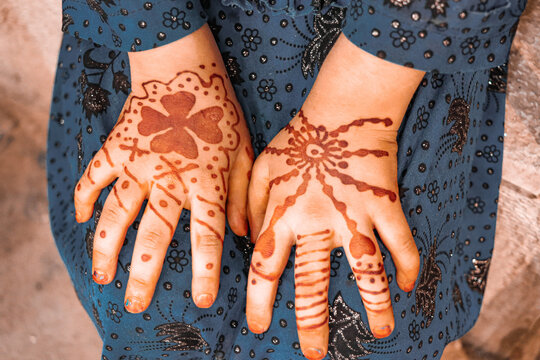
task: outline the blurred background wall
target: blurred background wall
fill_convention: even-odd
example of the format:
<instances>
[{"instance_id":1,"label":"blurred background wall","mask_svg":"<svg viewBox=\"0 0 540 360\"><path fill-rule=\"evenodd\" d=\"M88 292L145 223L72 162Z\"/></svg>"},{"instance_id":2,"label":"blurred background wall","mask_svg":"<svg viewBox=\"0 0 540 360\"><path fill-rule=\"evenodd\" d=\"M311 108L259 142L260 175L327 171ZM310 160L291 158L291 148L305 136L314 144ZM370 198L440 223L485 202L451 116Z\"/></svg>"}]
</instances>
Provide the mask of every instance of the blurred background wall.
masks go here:
<instances>
[{"instance_id":1,"label":"blurred background wall","mask_svg":"<svg viewBox=\"0 0 540 360\"><path fill-rule=\"evenodd\" d=\"M79 304L50 235L47 210L45 163L46 137L49 104L60 39L60 0L0 0L0 359L5 360L62 360L66 359L96 360L100 357L101 343L91 322ZM507 101L505 150L496 243L482 311L476 326L462 339L450 344L444 354L444 359L483 360L497 359L540 360L540 92L540 35L538 28L540 1L530 0L521 21L511 54Z\"/></svg>"}]
</instances>

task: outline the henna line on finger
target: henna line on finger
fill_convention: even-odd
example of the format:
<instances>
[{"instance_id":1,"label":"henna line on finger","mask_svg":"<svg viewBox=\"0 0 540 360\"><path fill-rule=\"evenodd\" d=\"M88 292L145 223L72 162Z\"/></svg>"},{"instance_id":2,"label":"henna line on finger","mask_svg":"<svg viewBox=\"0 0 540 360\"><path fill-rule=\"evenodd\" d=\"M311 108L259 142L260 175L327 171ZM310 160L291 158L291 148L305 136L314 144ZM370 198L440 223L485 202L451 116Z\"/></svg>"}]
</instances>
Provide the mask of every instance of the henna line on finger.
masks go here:
<instances>
[{"instance_id":1,"label":"henna line on finger","mask_svg":"<svg viewBox=\"0 0 540 360\"><path fill-rule=\"evenodd\" d=\"M326 297L322 299L322 300L311 303L305 306L296 306L296 310L299 311L303 310L307 310L319 305L328 303L328 299Z\"/></svg>"},{"instance_id":2,"label":"henna line on finger","mask_svg":"<svg viewBox=\"0 0 540 360\"><path fill-rule=\"evenodd\" d=\"M309 315L301 316L296 315L296 320L299 321L304 321L312 318L316 318L324 314L328 311L328 307L325 307L323 310L318 313Z\"/></svg>"},{"instance_id":3,"label":"henna line on finger","mask_svg":"<svg viewBox=\"0 0 540 360\"><path fill-rule=\"evenodd\" d=\"M383 308L379 309L374 309L365 305L364 304L364 308L368 311L376 313L381 313L385 312L392 307L389 305Z\"/></svg>"},{"instance_id":4,"label":"henna line on finger","mask_svg":"<svg viewBox=\"0 0 540 360\"><path fill-rule=\"evenodd\" d=\"M136 176L131 173L126 166L125 168L124 166L124 171L132 180L136 182L138 186L142 188L142 185L136 177Z\"/></svg>"},{"instance_id":5,"label":"henna line on finger","mask_svg":"<svg viewBox=\"0 0 540 360\"><path fill-rule=\"evenodd\" d=\"M328 291L328 287L325 287L325 290L318 291L314 293L305 294L301 294L295 293L295 298L310 298L323 295L324 294Z\"/></svg>"},{"instance_id":6,"label":"henna line on finger","mask_svg":"<svg viewBox=\"0 0 540 360\"><path fill-rule=\"evenodd\" d=\"M358 285L358 289L362 292L369 294L371 294L376 295L384 293L388 291L388 287L381 289L383 290L378 291L374 291L365 289L359 286Z\"/></svg>"},{"instance_id":7,"label":"henna line on finger","mask_svg":"<svg viewBox=\"0 0 540 360\"><path fill-rule=\"evenodd\" d=\"M321 231L309 234L303 234L297 235L297 239L299 240L306 237L312 236L316 236L325 234L329 234L330 233L330 229L326 229ZM329 239L329 237L326 237L321 240L324 240Z\"/></svg>"},{"instance_id":8,"label":"henna line on finger","mask_svg":"<svg viewBox=\"0 0 540 360\"><path fill-rule=\"evenodd\" d=\"M384 272L384 268L382 268L378 270L362 270L352 267L353 272L356 274L360 274L375 275L379 275L383 273Z\"/></svg>"},{"instance_id":9,"label":"henna line on finger","mask_svg":"<svg viewBox=\"0 0 540 360\"><path fill-rule=\"evenodd\" d=\"M212 226L205 222L199 219L195 219L196 222L204 226L216 235L216 236L220 241L223 245L223 239L220 233L213 228Z\"/></svg>"},{"instance_id":10,"label":"henna line on finger","mask_svg":"<svg viewBox=\"0 0 540 360\"><path fill-rule=\"evenodd\" d=\"M124 211L128 212L128 209L126 209L118 194L118 191L116 186L114 186L113 189L113 193L118 203L118 204Z\"/></svg>"},{"instance_id":11,"label":"henna line on finger","mask_svg":"<svg viewBox=\"0 0 540 360\"><path fill-rule=\"evenodd\" d=\"M114 167L114 165L110 156L109 153L108 149L107 149L105 145L104 147L103 145L102 150L104 153L106 157L106 159L108 163L111 167Z\"/></svg>"},{"instance_id":12,"label":"henna line on finger","mask_svg":"<svg viewBox=\"0 0 540 360\"><path fill-rule=\"evenodd\" d=\"M320 283L325 281L329 279L329 275L323 277L322 278L311 281L305 282L299 282L295 283L296 288L297 287L304 286L312 286Z\"/></svg>"},{"instance_id":13,"label":"henna line on finger","mask_svg":"<svg viewBox=\"0 0 540 360\"><path fill-rule=\"evenodd\" d=\"M162 191L173 200L181 207L182 201L180 200L176 197L164 187L162 185L158 184L156 184L156 187Z\"/></svg>"},{"instance_id":14,"label":"henna line on finger","mask_svg":"<svg viewBox=\"0 0 540 360\"><path fill-rule=\"evenodd\" d=\"M95 185L95 183L91 176L91 172L93 163L93 159L88 166L87 177L90 181L92 185Z\"/></svg>"},{"instance_id":15,"label":"henna line on finger","mask_svg":"<svg viewBox=\"0 0 540 360\"><path fill-rule=\"evenodd\" d=\"M296 252L296 258L298 258L312 253L321 252L328 252L332 250L328 247L326 247L326 248L314 250L308 250L301 253Z\"/></svg>"},{"instance_id":16,"label":"henna line on finger","mask_svg":"<svg viewBox=\"0 0 540 360\"><path fill-rule=\"evenodd\" d=\"M310 260L298 263L295 264L295 268L303 266L311 263L320 262L328 262L330 259L330 257L325 257L325 258L313 260Z\"/></svg>"},{"instance_id":17,"label":"henna line on finger","mask_svg":"<svg viewBox=\"0 0 540 360\"><path fill-rule=\"evenodd\" d=\"M388 298L387 299L383 301L373 302L366 300L367 299L362 299L363 302L368 304L375 305L379 305L387 302L391 302L391 300L392 299Z\"/></svg>"},{"instance_id":18,"label":"henna line on finger","mask_svg":"<svg viewBox=\"0 0 540 360\"><path fill-rule=\"evenodd\" d=\"M225 213L225 209L221 206L222 205L216 202L213 202L202 197L198 195L196 196L199 201L207 203L215 206L218 207L219 211L223 213Z\"/></svg>"},{"instance_id":19,"label":"henna line on finger","mask_svg":"<svg viewBox=\"0 0 540 360\"><path fill-rule=\"evenodd\" d=\"M303 331L304 330L313 330L325 325L327 323L328 319L328 315L326 315L326 316L322 322L316 324L305 326L299 326L297 323L297 330Z\"/></svg>"},{"instance_id":20,"label":"henna line on finger","mask_svg":"<svg viewBox=\"0 0 540 360\"><path fill-rule=\"evenodd\" d=\"M171 237L174 233L174 229L171 223L162 215L158 212L152 204L151 202L148 202L148 205L151 210L167 225L171 233Z\"/></svg>"},{"instance_id":21,"label":"henna line on finger","mask_svg":"<svg viewBox=\"0 0 540 360\"><path fill-rule=\"evenodd\" d=\"M309 276L318 273L326 273L330 271L330 268L326 267L328 268L324 268L315 270L311 270L298 273L293 276L296 278L301 278L299 277Z\"/></svg>"},{"instance_id":22,"label":"henna line on finger","mask_svg":"<svg viewBox=\"0 0 540 360\"><path fill-rule=\"evenodd\" d=\"M252 264L251 263L250 267L252 271L260 277L266 280L270 281L274 281L280 276L278 275L268 275L261 272Z\"/></svg>"}]
</instances>

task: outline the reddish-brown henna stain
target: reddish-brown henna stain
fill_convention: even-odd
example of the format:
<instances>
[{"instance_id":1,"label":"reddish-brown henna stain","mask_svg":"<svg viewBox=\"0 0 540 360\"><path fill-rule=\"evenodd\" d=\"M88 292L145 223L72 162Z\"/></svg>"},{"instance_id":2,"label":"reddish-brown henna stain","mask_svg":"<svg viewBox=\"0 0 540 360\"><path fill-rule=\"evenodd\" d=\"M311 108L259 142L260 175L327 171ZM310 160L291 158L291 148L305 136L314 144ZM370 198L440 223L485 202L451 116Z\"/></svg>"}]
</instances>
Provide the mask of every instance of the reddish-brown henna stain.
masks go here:
<instances>
[{"instance_id":1,"label":"reddish-brown henna stain","mask_svg":"<svg viewBox=\"0 0 540 360\"><path fill-rule=\"evenodd\" d=\"M174 201L180 206L181 206L182 202L175 196L166 189L166 188L159 184L156 184L156 187L162 191L169 197ZM173 189L174 189L174 185L169 185L168 187Z\"/></svg>"},{"instance_id":2,"label":"reddish-brown henna stain","mask_svg":"<svg viewBox=\"0 0 540 360\"><path fill-rule=\"evenodd\" d=\"M141 157L146 154L150 154L150 151L142 149L138 147L138 138L133 138L135 139L132 139L133 144L130 146L124 144L120 144L119 147L122 151L123 150L131 151L130 155L129 160L133 162L134 161L136 156Z\"/></svg>"},{"instance_id":3,"label":"reddish-brown henna stain","mask_svg":"<svg viewBox=\"0 0 540 360\"><path fill-rule=\"evenodd\" d=\"M95 160L97 161L94 161L94 167L99 168L101 166L101 162L99 160Z\"/></svg>"},{"instance_id":4,"label":"reddish-brown henna stain","mask_svg":"<svg viewBox=\"0 0 540 360\"><path fill-rule=\"evenodd\" d=\"M202 225L212 232L220 241L222 244L223 242L223 238L220 233L216 230L209 224L199 219L195 219L195 221L201 225Z\"/></svg>"},{"instance_id":5,"label":"reddish-brown henna stain","mask_svg":"<svg viewBox=\"0 0 540 360\"><path fill-rule=\"evenodd\" d=\"M102 149L103 153L105 154L106 160L111 167L114 167L114 165L111 158L108 150L106 146L103 146Z\"/></svg>"},{"instance_id":6,"label":"reddish-brown henna stain","mask_svg":"<svg viewBox=\"0 0 540 360\"><path fill-rule=\"evenodd\" d=\"M172 224L161 214L157 211L157 209L153 206L151 202L149 202L148 205L151 210L162 220L169 229L170 231L170 235L172 236L174 232L174 228Z\"/></svg>"},{"instance_id":7,"label":"reddish-brown henna stain","mask_svg":"<svg viewBox=\"0 0 540 360\"><path fill-rule=\"evenodd\" d=\"M206 266L207 269L210 270L213 268L213 263L207 263Z\"/></svg>"},{"instance_id":8,"label":"reddish-brown henna stain","mask_svg":"<svg viewBox=\"0 0 540 360\"><path fill-rule=\"evenodd\" d=\"M287 156L286 164L296 167L287 173L270 180L270 187L285 182L302 174L303 181L299 186L295 194L287 197L282 205L278 205L274 210L269 226L261 235L257 242L256 252L258 251L266 258L272 256L274 249L274 227L276 223L295 202L298 197L305 194L309 180L311 179L310 170L315 168L316 178L323 188L323 193L331 200L335 207L342 215L352 236L350 249L355 258L359 258L364 254L373 255L376 249L372 240L358 231L356 222L348 216L346 203L336 199L332 186L327 183L325 173L340 180L344 185L354 185L359 192L371 191L377 196L387 196L391 201L395 201L397 197L394 192L356 180L351 176L340 172L336 167L343 168L349 166L343 159L355 156L362 157L372 155L378 157L389 156L388 152L382 150L360 149L352 151L344 149L349 145L347 141L335 139L339 135L348 131L352 126L359 127L367 123L376 124L382 124L387 127L393 123L389 118L381 119L377 118L357 119L332 131L327 131L326 127L322 126L316 127L310 123L301 110L299 114L302 125L299 130L289 124L285 128L292 136L288 142L288 147L280 149L270 146L265 149L265 153L280 156Z\"/></svg>"},{"instance_id":9,"label":"reddish-brown henna stain","mask_svg":"<svg viewBox=\"0 0 540 360\"><path fill-rule=\"evenodd\" d=\"M164 200L160 200L159 203L160 206L163 207L167 207L168 205L168 203Z\"/></svg>"},{"instance_id":10,"label":"reddish-brown henna stain","mask_svg":"<svg viewBox=\"0 0 540 360\"><path fill-rule=\"evenodd\" d=\"M132 179L139 187L142 187L142 185L139 181L136 176L129 171L127 167L124 167L124 171L126 175Z\"/></svg>"},{"instance_id":11,"label":"reddish-brown henna stain","mask_svg":"<svg viewBox=\"0 0 540 360\"><path fill-rule=\"evenodd\" d=\"M163 96L160 101L163 106L169 115L168 116L147 106L143 106L141 110L142 121L138 125L138 129L141 135L148 136L159 133L152 140L150 146L152 151L159 153L169 153L174 151L189 159L196 159L198 156L197 144L186 128L192 131L202 140L211 144L216 144L222 141L223 135L217 123L223 118L223 111L220 107L216 106L206 108L188 117L188 115L195 104L196 100L196 96L189 92L181 91L175 94Z\"/></svg>"},{"instance_id":12,"label":"reddish-brown henna stain","mask_svg":"<svg viewBox=\"0 0 540 360\"><path fill-rule=\"evenodd\" d=\"M121 208L125 211L128 212L128 209L125 207L118 194L118 191L116 186L114 186L113 189L113 193L115 197L120 208Z\"/></svg>"},{"instance_id":13,"label":"reddish-brown henna stain","mask_svg":"<svg viewBox=\"0 0 540 360\"><path fill-rule=\"evenodd\" d=\"M141 259L143 262L147 262L151 259L151 255L145 254L144 253L141 257Z\"/></svg>"},{"instance_id":14,"label":"reddish-brown henna stain","mask_svg":"<svg viewBox=\"0 0 540 360\"><path fill-rule=\"evenodd\" d=\"M102 230L100 233L100 237L103 238L107 237L106 236L106 231Z\"/></svg>"},{"instance_id":15,"label":"reddish-brown henna stain","mask_svg":"<svg viewBox=\"0 0 540 360\"><path fill-rule=\"evenodd\" d=\"M225 210L222 205L216 202L213 202L204 198L199 195L197 195L196 198L200 201L217 207L220 212L225 213Z\"/></svg>"},{"instance_id":16,"label":"reddish-brown henna stain","mask_svg":"<svg viewBox=\"0 0 540 360\"><path fill-rule=\"evenodd\" d=\"M124 189L127 189L129 186L129 181L125 180L127 181L123 181L121 186L123 190Z\"/></svg>"}]
</instances>

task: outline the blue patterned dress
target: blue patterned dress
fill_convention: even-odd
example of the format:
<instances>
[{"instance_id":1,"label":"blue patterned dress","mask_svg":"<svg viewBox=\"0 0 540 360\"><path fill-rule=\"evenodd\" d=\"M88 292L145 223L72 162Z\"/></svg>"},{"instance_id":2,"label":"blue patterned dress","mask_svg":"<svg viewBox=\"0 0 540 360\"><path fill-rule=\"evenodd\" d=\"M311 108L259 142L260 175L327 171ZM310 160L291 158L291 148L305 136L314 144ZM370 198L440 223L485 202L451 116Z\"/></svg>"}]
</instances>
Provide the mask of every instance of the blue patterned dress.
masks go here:
<instances>
[{"instance_id":1,"label":"blue patterned dress","mask_svg":"<svg viewBox=\"0 0 540 360\"><path fill-rule=\"evenodd\" d=\"M341 32L361 48L386 60L427 71L412 100L399 131L398 173L402 206L421 254L421 269L416 288L408 294L399 289L395 281L395 268L387 249L381 244L397 326L389 338L378 340L372 336L351 269L340 247L331 255L330 312L330 341L327 359L439 359L447 343L461 337L473 326L480 310L493 248L503 145L506 63L519 17L526 4L523 0L202 0L63 0L63 42L61 47L51 110L48 146L48 183L52 232L80 300L103 339L102 360L143 359L303 359L295 326L293 258L288 262L275 300L273 321L268 331L258 336L248 331L245 315L246 283L252 246L248 239L236 236L228 229L225 237L219 296L210 309L197 309L191 298L190 212L184 211L168 252L153 301L146 312L134 315L123 310L123 301L139 218L130 226L120 255L116 278L107 287L93 283L91 273L93 235L109 188L104 190L95 207L94 218L84 224L76 224L72 194L78 179L111 130L130 91L130 73L127 52L150 49L179 39L208 23L214 35L249 126L255 151L258 155L285 124L297 113L309 92L323 60Z\"/></svg>"}]
</instances>

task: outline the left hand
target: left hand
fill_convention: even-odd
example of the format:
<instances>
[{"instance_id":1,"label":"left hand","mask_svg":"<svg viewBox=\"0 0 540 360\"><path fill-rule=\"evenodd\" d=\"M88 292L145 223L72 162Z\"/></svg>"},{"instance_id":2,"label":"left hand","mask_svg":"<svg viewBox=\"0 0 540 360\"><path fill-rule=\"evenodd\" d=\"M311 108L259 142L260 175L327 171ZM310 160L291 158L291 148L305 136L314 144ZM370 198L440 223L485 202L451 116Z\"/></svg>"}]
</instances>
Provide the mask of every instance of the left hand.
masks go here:
<instances>
[{"instance_id":1,"label":"left hand","mask_svg":"<svg viewBox=\"0 0 540 360\"><path fill-rule=\"evenodd\" d=\"M375 228L391 254L397 270L396 280L400 288L407 292L413 290L420 266L419 254L399 201L397 178L397 132L408 104L423 74L418 71L388 63L362 51L342 36L329 54L301 111L272 141L255 162L248 194L248 215L255 245L248 282L246 312L248 325L254 333L263 333L270 326L275 295L292 246L296 244L295 261L295 305L298 334L302 351L308 359L321 359L327 354L329 329L328 292L330 277L330 253L334 248L342 246L355 276L373 334L377 339L389 336L395 327L390 292L382 258L374 233Z\"/></svg>"}]
</instances>

